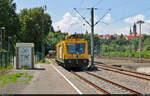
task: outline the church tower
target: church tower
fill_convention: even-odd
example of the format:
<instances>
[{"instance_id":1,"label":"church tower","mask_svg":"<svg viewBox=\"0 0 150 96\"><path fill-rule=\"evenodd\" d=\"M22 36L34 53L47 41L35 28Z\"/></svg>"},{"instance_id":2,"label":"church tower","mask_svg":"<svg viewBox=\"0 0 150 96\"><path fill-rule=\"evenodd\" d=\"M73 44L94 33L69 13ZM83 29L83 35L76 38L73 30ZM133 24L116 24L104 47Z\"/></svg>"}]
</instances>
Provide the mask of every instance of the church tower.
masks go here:
<instances>
[{"instance_id":1,"label":"church tower","mask_svg":"<svg viewBox=\"0 0 150 96\"><path fill-rule=\"evenodd\" d=\"M132 31L130 26L130 35L132 35Z\"/></svg>"},{"instance_id":2,"label":"church tower","mask_svg":"<svg viewBox=\"0 0 150 96\"><path fill-rule=\"evenodd\" d=\"M136 26L135 21L133 27L133 33L135 37L137 33L136 30Z\"/></svg>"}]
</instances>

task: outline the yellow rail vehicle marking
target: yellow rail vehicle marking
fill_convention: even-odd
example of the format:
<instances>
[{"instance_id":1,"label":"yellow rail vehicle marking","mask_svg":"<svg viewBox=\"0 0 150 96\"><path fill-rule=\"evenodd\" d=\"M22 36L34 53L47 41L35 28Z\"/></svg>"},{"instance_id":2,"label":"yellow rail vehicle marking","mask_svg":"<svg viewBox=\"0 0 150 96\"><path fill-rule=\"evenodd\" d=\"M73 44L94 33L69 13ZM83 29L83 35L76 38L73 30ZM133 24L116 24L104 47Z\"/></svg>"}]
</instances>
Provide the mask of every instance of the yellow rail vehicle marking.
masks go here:
<instances>
[{"instance_id":1,"label":"yellow rail vehicle marking","mask_svg":"<svg viewBox=\"0 0 150 96\"><path fill-rule=\"evenodd\" d=\"M88 60L88 45L87 40L86 40L79 38L72 37L68 36L66 36L66 39L59 42L58 43L56 46L56 59L59 59L57 60L61 59L62 61L65 60L64 62L70 59L80 59L81 62L80 63L82 62L82 59L84 59ZM74 62L75 64L75 61Z\"/></svg>"}]
</instances>

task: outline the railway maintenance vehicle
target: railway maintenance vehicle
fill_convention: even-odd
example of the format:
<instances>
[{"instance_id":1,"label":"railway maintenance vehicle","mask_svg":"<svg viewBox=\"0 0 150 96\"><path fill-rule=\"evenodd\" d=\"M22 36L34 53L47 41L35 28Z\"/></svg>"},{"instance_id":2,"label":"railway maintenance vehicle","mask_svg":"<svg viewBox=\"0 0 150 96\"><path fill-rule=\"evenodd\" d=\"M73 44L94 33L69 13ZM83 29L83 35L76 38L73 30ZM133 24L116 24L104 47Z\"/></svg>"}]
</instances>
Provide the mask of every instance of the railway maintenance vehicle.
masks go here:
<instances>
[{"instance_id":1,"label":"railway maintenance vehicle","mask_svg":"<svg viewBox=\"0 0 150 96\"><path fill-rule=\"evenodd\" d=\"M88 45L87 40L83 39L84 38L79 38L78 34L74 34L76 35L66 35L65 40L63 40L59 41L57 45L56 46L56 59L55 59L57 63L65 68L70 70L71 69L79 69L83 70L84 69L88 66L89 62L88 55Z\"/></svg>"}]
</instances>

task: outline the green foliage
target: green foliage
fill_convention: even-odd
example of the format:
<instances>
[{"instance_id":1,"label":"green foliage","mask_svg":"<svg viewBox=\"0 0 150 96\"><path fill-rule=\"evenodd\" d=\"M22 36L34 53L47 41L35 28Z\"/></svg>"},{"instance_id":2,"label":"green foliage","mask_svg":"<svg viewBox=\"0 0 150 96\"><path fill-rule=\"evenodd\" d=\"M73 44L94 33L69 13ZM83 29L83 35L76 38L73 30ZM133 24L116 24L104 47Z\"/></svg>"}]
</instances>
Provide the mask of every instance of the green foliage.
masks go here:
<instances>
[{"instance_id":1,"label":"green foliage","mask_svg":"<svg viewBox=\"0 0 150 96\"><path fill-rule=\"evenodd\" d=\"M65 33L57 32L49 32L44 41L45 41L46 49L47 49L46 52L48 52L48 50L55 50L56 49L56 45L59 41L64 39L66 34Z\"/></svg>"},{"instance_id":2,"label":"green foliage","mask_svg":"<svg viewBox=\"0 0 150 96\"><path fill-rule=\"evenodd\" d=\"M21 66L23 67L20 69L25 70L27 69L27 66Z\"/></svg>"},{"instance_id":3,"label":"green foliage","mask_svg":"<svg viewBox=\"0 0 150 96\"><path fill-rule=\"evenodd\" d=\"M60 31L56 32L55 32L53 27L52 26L52 22L51 17L48 13L44 13L44 9L41 7L26 9L20 10L22 11L18 14L15 12L16 8L16 3L13 2L13 0L0 0L0 27L5 27L5 38L3 39L3 43L5 40L4 48L6 51L8 42L8 36L10 36L13 38L9 41L11 41L11 50L13 49L14 52L15 48L15 43L18 42L33 42L35 45L35 51L37 51L41 52L41 47L42 43L44 43L46 50L45 48L45 53L48 53L49 50L54 50L56 49L56 45L59 41L64 39L66 34L67 33L61 33ZM94 36L94 49L96 54L98 54L106 56L129 56L130 50L131 52L131 56L134 57L138 57L139 53L136 52L139 47L138 46L139 39L137 38L132 38L131 41L131 51L129 45L129 40L126 40L123 35L124 34L121 34L119 39L116 38L112 36L108 40L106 39L100 39L96 33ZM144 34L144 36L142 38L142 57L148 58L150 57L149 53L150 51L150 36ZM88 41L88 53L90 53L91 47L91 34L80 34L80 36Z\"/></svg>"},{"instance_id":4,"label":"green foliage","mask_svg":"<svg viewBox=\"0 0 150 96\"><path fill-rule=\"evenodd\" d=\"M0 0L0 27L5 27L5 31L3 35L5 35L3 39L3 44L4 44L3 46L6 50L7 48L8 40L8 36L11 36L12 37L11 41L14 42L15 42L16 39L18 39L18 36L17 36L20 30L20 25L19 18L15 11L16 9L16 4L12 1L14 0ZM12 49L13 51L15 50L13 49Z\"/></svg>"},{"instance_id":5,"label":"green foliage","mask_svg":"<svg viewBox=\"0 0 150 96\"><path fill-rule=\"evenodd\" d=\"M119 39L116 38L112 36L111 35L110 39L106 40L108 39L103 39L97 38L96 34L95 36L94 39L95 37L94 44L95 50L102 50L98 53L102 56L114 56L129 57L131 53L131 57L135 57L138 58L139 56L139 52L138 54L137 49L139 49L139 38L136 37L131 39L130 41L125 39L122 34ZM142 38L142 57L146 58L150 58L150 36L146 35L145 34ZM91 43L90 38L90 34L85 34L83 37L88 41L89 47L89 54L90 52L90 47ZM100 47L99 49L99 45L100 43ZM131 47L130 45L131 43Z\"/></svg>"},{"instance_id":6,"label":"green foliage","mask_svg":"<svg viewBox=\"0 0 150 96\"><path fill-rule=\"evenodd\" d=\"M1 85L0 89L9 83L21 82L28 83L29 83L29 81L34 77L32 75L28 75L26 72L25 74L20 72L19 73L15 73L6 75L0 75L0 87ZM23 77L26 77L26 79L18 80Z\"/></svg>"},{"instance_id":7,"label":"green foliage","mask_svg":"<svg viewBox=\"0 0 150 96\"><path fill-rule=\"evenodd\" d=\"M45 43L43 39L46 38L47 34L48 35L50 31L51 26L52 27L51 23L52 24L51 18L49 14L45 13L43 13L43 8L40 7L40 8L25 9L21 10L21 14L20 12L19 16L21 24L21 30L19 34L19 37L21 37L20 40L22 42L31 42L35 43L35 47L36 51L41 51L41 44L44 43Z\"/></svg>"}]
</instances>

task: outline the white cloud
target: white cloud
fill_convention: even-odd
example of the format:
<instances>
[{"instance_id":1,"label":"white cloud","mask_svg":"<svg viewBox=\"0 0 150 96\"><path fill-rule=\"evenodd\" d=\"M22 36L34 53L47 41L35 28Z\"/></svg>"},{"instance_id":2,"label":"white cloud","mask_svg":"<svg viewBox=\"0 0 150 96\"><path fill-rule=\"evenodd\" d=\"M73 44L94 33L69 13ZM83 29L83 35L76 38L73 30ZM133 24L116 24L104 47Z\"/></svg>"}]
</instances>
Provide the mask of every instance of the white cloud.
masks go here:
<instances>
[{"instance_id":1,"label":"white cloud","mask_svg":"<svg viewBox=\"0 0 150 96\"><path fill-rule=\"evenodd\" d=\"M87 23L83 22L81 22L79 18L81 17L77 14L74 15L76 16L72 16L68 11L62 18L63 19L57 22L53 23L54 28L56 31L61 30L63 32L69 32L67 33L72 34L76 32L77 33L85 33L85 32L87 29L89 33L91 32L91 28L90 27ZM119 25L118 28L110 27L108 28L107 26L103 27L99 24L95 26L95 32L93 33L98 34L129 34L130 26L128 26L131 25L133 26L133 23L138 21L139 20L143 20L147 23L142 24L142 33L150 34L150 18L149 20L145 20L145 16L141 14L128 18L124 19L124 23L128 24L128 25L127 27L122 27L122 29ZM104 17L103 22L104 22L108 23L112 21L111 14L108 14ZM98 16L95 16L94 21L96 22L98 19L99 21ZM137 25L137 33L139 33L139 25ZM85 26L82 25L85 24ZM84 21L83 19L82 21Z\"/></svg>"},{"instance_id":2,"label":"white cloud","mask_svg":"<svg viewBox=\"0 0 150 96\"><path fill-rule=\"evenodd\" d=\"M62 20L61 20L57 22L53 23L54 28L56 31L61 30L63 32L68 32L69 31L71 27L81 26L82 24L80 20L76 17L74 17L68 12L63 16Z\"/></svg>"},{"instance_id":3,"label":"white cloud","mask_svg":"<svg viewBox=\"0 0 150 96\"><path fill-rule=\"evenodd\" d=\"M54 26L55 31L61 30L63 32L69 32L67 33L71 34L75 32L80 33L85 33L85 30L88 30L89 34L91 32L90 27L86 22L81 22L79 18L81 17L77 14L74 15L76 16L72 16L68 11L63 17L62 20L61 20L57 22L53 23L53 28ZM104 30L103 29L100 25L96 25L95 28L95 33L98 34L102 34L100 33ZM108 14L104 17L103 22L107 22L107 23L111 21L112 19L111 20L111 16L112 15ZM95 15L94 20L96 22L99 20L97 15L96 17ZM85 24L84 26L82 25ZM83 19L82 21L84 21Z\"/></svg>"},{"instance_id":4,"label":"white cloud","mask_svg":"<svg viewBox=\"0 0 150 96\"><path fill-rule=\"evenodd\" d=\"M138 21L139 20L144 20L145 16L141 14L140 14L138 15L137 15L133 17L126 18L124 21L127 23L133 24L133 23Z\"/></svg>"},{"instance_id":5,"label":"white cloud","mask_svg":"<svg viewBox=\"0 0 150 96\"><path fill-rule=\"evenodd\" d=\"M103 21L108 23L109 22L113 21L112 20L111 15L108 13L104 18L104 20Z\"/></svg>"},{"instance_id":6,"label":"white cloud","mask_svg":"<svg viewBox=\"0 0 150 96\"><path fill-rule=\"evenodd\" d=\"M142 34L150 34L150 20L146 20L144 15L140 14L133 17L127 18L124 20L124 21L129 24L133 24L135 21L135 23L140 20L142 20L146 22L143 24L142 25ZM139 26L137 23L137 33L139 33Z\"/></svg>"}]
</instances>

